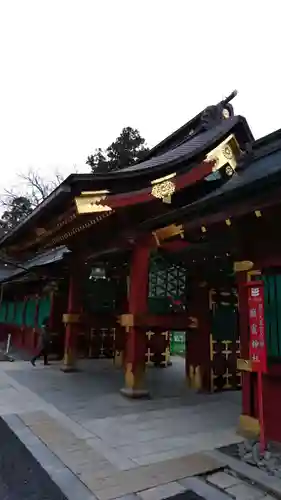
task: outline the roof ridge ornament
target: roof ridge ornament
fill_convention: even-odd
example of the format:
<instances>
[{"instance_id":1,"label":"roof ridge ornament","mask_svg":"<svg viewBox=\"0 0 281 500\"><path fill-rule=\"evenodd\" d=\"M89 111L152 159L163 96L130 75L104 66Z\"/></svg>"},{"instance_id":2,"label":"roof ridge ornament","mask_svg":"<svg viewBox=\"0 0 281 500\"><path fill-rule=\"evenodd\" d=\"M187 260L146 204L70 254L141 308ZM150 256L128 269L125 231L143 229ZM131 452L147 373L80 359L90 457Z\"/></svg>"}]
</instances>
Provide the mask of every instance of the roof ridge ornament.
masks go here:
<instances>
[{"instance_id":1,"label":"roof ridge ornament","mask_svg":"<svg viewBox=\"0 0 281 500\"><path fill-rule=\"evenodd\" d=\"M212 105L207 107L202 111L201 116L201 126L206 130L214 127L220 124L224 120L228 119L234 116L234 112L232 104L229 102L238 94L235 89L231 94L221 101L216 105Z\"/></svg>"},{"instance_id":2,"label":"roof ridge ornament","mask_svg":"<svg viewBox=\"0 0 281 500\"><path fill-rule=\"evenodd\" d=\"M230 93L232 94L228 94L230 95L220 102L226 105L227 104L237 96L238 92L239 91L235 90Z\"/></svg>"},{"instance_id":3,"label":"roof ridge ornament","mask_svg":"<svg viewBox=\"0 0 281 500\"><path fill-rule=\"evenodd\" d=\"M232 104L230 104L230 100L231 101L237 96L238 92L239 91L235 90L219 103L222 107L222 115L224 119L227 119L234 115L234 112Z\"/></svg>"}]
</instances>

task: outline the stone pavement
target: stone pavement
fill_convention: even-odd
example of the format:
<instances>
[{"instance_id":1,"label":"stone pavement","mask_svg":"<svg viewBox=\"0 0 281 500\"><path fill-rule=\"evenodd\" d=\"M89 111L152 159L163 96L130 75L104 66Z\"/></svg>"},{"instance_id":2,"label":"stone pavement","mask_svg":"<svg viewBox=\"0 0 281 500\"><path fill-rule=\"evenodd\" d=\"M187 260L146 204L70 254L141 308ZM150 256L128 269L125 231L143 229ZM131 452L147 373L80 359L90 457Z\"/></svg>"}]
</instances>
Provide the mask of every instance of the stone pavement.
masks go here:
<instances>
[{"instance_id":1,"label":"stone pavement","mask_svg":"<svg viewBox=\"0 0 281 500\"><path fill-rule=\"evenodd\" d=\"M211 395L196 394L185 387L183 360L175 359L172 367L165 369L149 369L147 375L148 385L154 399L138 401L124 399L119 393L123 380L122 371L114 369L110 360L81 360L82 372L65 374L60 371L58 362L46 368L39 364L35 369L25 361L5 362L0 363L0 414L55 481L69 499L90 500L109 500L127 495L126 499L139 497L144 499L155 500L176 494L188 488L179 482L193 476L222 468L221 462L203 452L240 441L235 431L240 409L240 393L230 393Z\"/></svg>"}]
</instances>

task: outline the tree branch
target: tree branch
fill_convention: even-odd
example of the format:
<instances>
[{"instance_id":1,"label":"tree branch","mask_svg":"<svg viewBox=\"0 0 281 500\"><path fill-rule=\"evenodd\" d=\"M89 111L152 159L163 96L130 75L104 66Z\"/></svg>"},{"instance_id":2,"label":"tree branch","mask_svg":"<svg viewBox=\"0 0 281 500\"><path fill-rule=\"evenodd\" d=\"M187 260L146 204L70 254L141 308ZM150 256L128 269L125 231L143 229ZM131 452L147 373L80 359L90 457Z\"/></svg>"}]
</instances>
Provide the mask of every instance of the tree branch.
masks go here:
<instances>
[{"instance_id":1,"label":"tree branch","mask_svg":"<svg viewBox=\"0 0 281 500\"><path fill-rule=\"evenodd\" d=\"M30 169L26 175L22 173L17 176L22 180L22 186L15 188L5 189L3 194L0 198L0 204L5 208L0 220L0 227L10 230L14 227L46 198L63 180L62 174L58 171L55 172L54 180L46 181L37 171Z\"/></svg>"}]
</instances>

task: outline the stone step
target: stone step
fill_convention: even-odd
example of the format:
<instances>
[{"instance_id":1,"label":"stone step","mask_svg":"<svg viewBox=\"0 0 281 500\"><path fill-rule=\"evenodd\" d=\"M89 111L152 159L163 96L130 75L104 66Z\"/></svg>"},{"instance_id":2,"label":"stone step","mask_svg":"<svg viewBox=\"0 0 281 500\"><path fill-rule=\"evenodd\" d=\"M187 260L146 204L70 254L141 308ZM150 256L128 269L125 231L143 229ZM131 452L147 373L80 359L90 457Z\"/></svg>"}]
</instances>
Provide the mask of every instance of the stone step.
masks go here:
<instances>
[{"instance_id":1,"label":"stone step","mask_svg":"<svg viewBox=\"0 0 281 500\"><path fill-rule=\"evenodd\" d=\"M206 484L210 484L216 488L217 492L222 492L227 499L233 498L237 500L276 500L277 497L274 497L268 494L266 490L255 483L246 480L243 476L239 475L234 471L230 469L226 468L225 470L219 471L208 475L204 477Z\"/></svg>"},{"instance_id":2,"label":"stone step","mask_svg":"<svg viewBox=\"0 0 281 500\"><path fill-rule=\"evenodd\" d=\"M248 485L263 493L264 497L260 496L261 500L280 499L281 497L281 480L275 476L271 476L267 473L255 467L249 465L240 460L229 456L217 450L205 452L206 455L216 459L221 462L225 470L231 471L230 473L235 476ZM236 489L235 488L231 498L236 498L235 493ZM247 497L242 497L243 500Z\"/></svg>"}]
</instances>

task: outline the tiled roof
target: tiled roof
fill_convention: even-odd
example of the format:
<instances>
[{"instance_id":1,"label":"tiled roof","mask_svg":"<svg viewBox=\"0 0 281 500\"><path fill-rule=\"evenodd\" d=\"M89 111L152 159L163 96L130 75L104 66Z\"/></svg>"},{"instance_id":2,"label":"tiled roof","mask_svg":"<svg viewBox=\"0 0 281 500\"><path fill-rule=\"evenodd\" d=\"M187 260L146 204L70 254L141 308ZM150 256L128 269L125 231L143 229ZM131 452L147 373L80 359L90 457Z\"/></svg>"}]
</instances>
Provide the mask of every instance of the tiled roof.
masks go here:
<instances>
[{"instance_id":1,"label":"tiled roof","mask_svg":"<svg viewBox=\"0 0 281 500\"><path fill-rule=\"evenodd\" d=\"M171 211L168 216L155 217L153 221L144 222L143 227L147 227L152 223L153 227L166 223L170 223L180 217L188 219L193 218L201 211L201 213L208 213L212 205L214 211L219 210L219 203L224 204L234 199L239 200L243 195L248 197L250 193L254 194L263 193L267 186L277 187L281 180L281 133L280 136L278 149L276 141L270 146L265 139L257 141L253 146L253 153L249 152L249 158L246 157L244 163L245 167L243 170L243 162L240 166L236 174L227 182L217 189L197 200L178 209ZM258 146L260 143L263 147L263 151Z\"/></svg>"},{"instance_id":2,"label":"tiled roof","mask_svg":"<svg viewBox=\"0 0 281 500\"><path fill-rule=\"evenodd\" d=\"M21 263L22 268L18 267L11 269L5 268L2 270L0 270L0 282L3 282L12 280L16 277L29 271L37 267L38 267L54 263L62 260L65 254L71 252L64 246L58 248L50 250L50 251L42 253L36 256L28 261Z\"/></svg>"},{"instance_id":3,"label":"tiled roof","mask_svg":"<svg viewBox=\"0 0 281 500\"><path fill-rule=\"evenodd\" d=\"M280 150L273 153L251 161L245 170L239 171L226 183L221 186L221 187L193 204L194 205L204 204L208 199L216 199L221 196L229 194L247 187L254 183L268 180L281 172L281 142L280 145Z\"/></svg>"},{"instance_id":4,"label":"tiled roof","mask_svg":"<svg viewBox=\"0 0 281 500\"><path fill-rule=\"evenodd\" d=\"M156 156L148 160L122 169L111 173L110 176L117 176L121 174L129 173L138 171L140 172L145 170L152 169L166 165L177 163L190 160L194 157L202 152L224 136L225 135L232 130L237 123L243 119L238 116L236 116L227 120L223 120L219 125L211 129L189 138L182 144L158 156ZM99 173L94 175L99 177Z\"/></svg>"}]
</instances>

